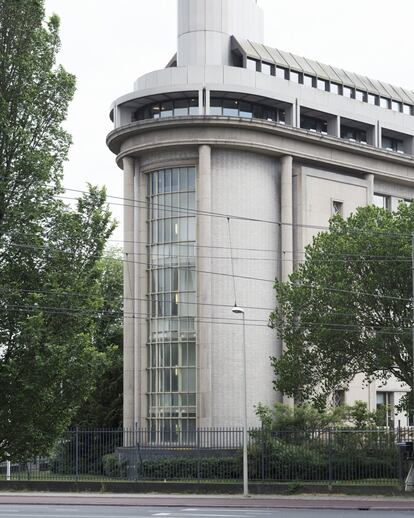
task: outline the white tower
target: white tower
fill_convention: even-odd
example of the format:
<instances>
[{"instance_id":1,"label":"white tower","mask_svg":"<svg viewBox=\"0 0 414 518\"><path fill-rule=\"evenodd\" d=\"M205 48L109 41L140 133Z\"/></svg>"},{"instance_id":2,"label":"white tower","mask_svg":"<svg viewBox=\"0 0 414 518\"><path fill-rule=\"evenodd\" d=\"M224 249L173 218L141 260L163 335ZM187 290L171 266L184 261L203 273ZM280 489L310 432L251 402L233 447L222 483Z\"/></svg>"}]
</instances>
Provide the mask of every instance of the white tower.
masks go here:
<instances>
[{"instance_id":1,"label":"white tower","mask_svg":"<svg viewBox=\"0 0 414 518\"><path fill-rule=\"evenodd\" d=\"M178 47L177 66L208 65L232 65L231 46L231 37L235 36L263 44L264 34L264 14L257 4L257 0L178 0Z\"/></svg>"}]
</instances>

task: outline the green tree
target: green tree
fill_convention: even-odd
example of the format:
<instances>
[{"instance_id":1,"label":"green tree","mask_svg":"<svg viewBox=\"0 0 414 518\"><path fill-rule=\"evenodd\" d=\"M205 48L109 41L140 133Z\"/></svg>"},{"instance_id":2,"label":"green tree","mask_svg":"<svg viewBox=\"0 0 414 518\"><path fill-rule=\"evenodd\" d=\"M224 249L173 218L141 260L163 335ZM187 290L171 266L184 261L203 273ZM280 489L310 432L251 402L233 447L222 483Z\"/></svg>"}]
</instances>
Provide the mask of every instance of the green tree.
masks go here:
<instances>
[{"instance_id":1,"label":"green tree","mask_svg":"<svg viewBox=\"0 0 414 518\"><path fill-rule=\"evenodd\" d=\"M304 262L286 283L275 282L277 305L270 317L270 324L286 343L286 350L282 357L271 359L277 379L274 383L277 389L300 400L310 400L322 407L331 393L340 386L345 386L359 373L363 373L367 382L375 378L385 381L392 375L412 388L413 381L411 325L413 325L412 309L411 258L411 233L414 228L414 204L400 204L397 211L393 212L371 206L360 208L346 220L337 215L331 219L329 231L318 234L307 248Z\"/></svg>"},{"instance_id":2,"label":"green tree","mask_svg":"<svg viewBox=\"0 0 414 518\"><path fill-rule=\"evenodd\" d=\"M123 367L122 345L123 329L122 307L123 301L123 272L122 255L119 250L113 248L100 262L101 273L99 289L102 306L96 317L95 338L96 349L105 355L105 367L98 377L95 388L79 409L72 421L73 426L78 426L84 428L118 428L122 426Z\"/></svg>"},{"instance_id":3,"label":"green tree","mask_svg":"<svg viewBox=\"0 0 414 518\"><path fill-rule=\"evenodd\" d=\"M79 199L75 208L71 209L60 200L63 165L70 143L70 136L61 128L76 87L74 77L55 65L55 57L59 47L59 19L55 16L45 23L42 0L0 0L0 394L0 459L7 455L16 460L46 452L56 438L67 426L79 406L93 387L95 379L106 361L93 342L97 311L102 307L99 285L100 274L99 261L114 225L107 207L105 191L92 187Z\"/></svg>"}]
</instances>

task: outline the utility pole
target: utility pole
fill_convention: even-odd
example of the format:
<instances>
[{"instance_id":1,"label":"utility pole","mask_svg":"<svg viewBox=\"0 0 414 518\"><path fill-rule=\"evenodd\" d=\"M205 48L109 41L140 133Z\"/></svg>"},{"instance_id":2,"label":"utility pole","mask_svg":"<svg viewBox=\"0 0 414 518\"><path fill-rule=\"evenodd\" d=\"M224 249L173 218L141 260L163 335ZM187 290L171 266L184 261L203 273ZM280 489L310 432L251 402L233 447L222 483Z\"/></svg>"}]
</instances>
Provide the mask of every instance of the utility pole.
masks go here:
<instances>
[{"instance_id":1,"label":"utility pole","mask_svg":"<svg viewBox=\"0 0 414 518\"><path fill-rule=\"evenodd\" d=\"M410 407L411 415L411 421L414 426L414 232L412 232L411 240L412 244L412 313L413 313L412 317L413 319L411 328L412 334L412 387L410 397L411 409Z\"/></svg>"}]
</instances>

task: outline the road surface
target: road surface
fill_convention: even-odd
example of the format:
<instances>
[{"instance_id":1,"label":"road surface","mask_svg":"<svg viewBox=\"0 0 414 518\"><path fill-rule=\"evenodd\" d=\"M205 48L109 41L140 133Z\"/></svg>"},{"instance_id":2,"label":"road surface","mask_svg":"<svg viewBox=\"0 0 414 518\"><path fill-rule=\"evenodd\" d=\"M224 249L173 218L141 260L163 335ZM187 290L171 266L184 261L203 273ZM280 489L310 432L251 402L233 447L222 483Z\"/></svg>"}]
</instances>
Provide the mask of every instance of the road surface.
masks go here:
<instances>
[{"instance_id":1,"label":"road surface","mask_svg":"<svg viewBox=\"0 0 414 518\"><path fill-rule=\"evenodd\" d=\"M321 510L265 509L261 508L251 509L236 508L232 509L226 508L202 508L138 507L86 506L42 505L14 505L2 504L0 508L0 518L102 518L154 518L158 517L171 518L303 518L408 518L413 516L412 511L389 511L335 510Z\"/></svg>"}]
</instances>

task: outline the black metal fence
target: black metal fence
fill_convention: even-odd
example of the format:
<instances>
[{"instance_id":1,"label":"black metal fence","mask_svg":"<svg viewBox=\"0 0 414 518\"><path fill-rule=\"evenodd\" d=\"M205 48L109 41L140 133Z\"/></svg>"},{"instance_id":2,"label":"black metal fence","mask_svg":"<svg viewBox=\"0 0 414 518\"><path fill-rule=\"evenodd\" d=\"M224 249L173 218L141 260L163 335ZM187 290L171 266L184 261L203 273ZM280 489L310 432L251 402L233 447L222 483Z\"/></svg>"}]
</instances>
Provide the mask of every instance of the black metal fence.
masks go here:
<instances>
[{"instance_id":1,"label":"black metal fence","mask_svg":"<svg viewBox=\"0 0 414 518\"><path fill-rule=\"evenodd\" d=\"M164 435L144 430L71 430L65 433L45 458L29 459L25 462L11 462L10 480L73 480L80 481L127 480L240 481L243 475L242 448L243 434L241 429L200 429L195 431L178 433L175 442L167 441ZM248 460L250 481L268 481L293 483L354 484L401 484L406 476L408 465L406 458L398 443L414 440L414 429L326 430L277 431L257 429L249 431ZM0 462L0 480L6 479L6 462Z\"/></svg>"}]
</instances>

